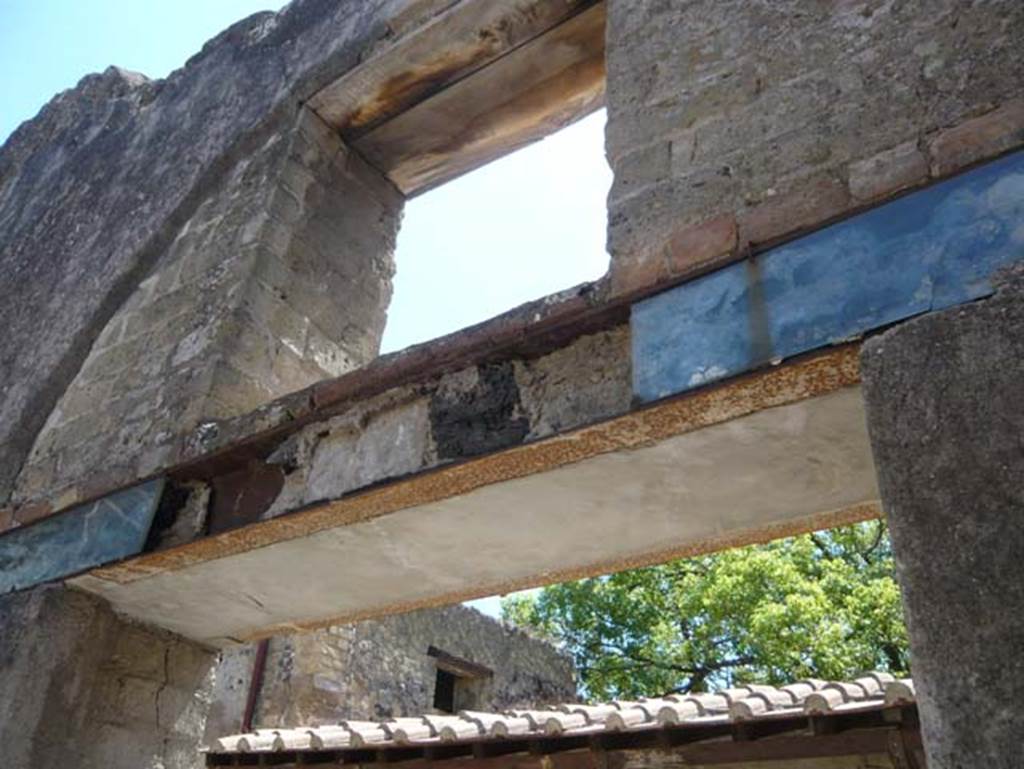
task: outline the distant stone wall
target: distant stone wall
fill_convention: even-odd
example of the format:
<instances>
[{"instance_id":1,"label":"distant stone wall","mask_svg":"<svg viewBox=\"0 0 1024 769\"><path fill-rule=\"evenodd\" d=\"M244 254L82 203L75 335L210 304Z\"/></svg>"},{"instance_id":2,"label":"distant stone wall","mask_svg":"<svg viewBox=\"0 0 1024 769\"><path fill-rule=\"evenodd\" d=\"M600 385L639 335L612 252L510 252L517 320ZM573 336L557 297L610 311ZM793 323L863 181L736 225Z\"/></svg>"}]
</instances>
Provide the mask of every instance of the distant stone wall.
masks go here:
<instances>
[{"instance_id":1,"label":"distant stone wall","mask_svg":"<svg viewBox=\"0 0 1024 769\"><path fill-rule=\"evenodd\" d=\"M345 719L372 719L419 715L432 711L438 660L427 653L429 646L493 670L494 676L473 681L470 706L480 710L539 706L577 699L572 660L547 644L461 605L415 612L271 640L263 686L254 719L256 726L275 727L330 723ZM254 647L247 646L225 652L218 669L206 740L239 731L251 675Z\"/></svg>"},{"instance_id":2,"label":"distant stone wall","mask_svg":"<svg viewBox=\"0 0 1024 769\"><path fill-rule=\"evenodd\" d=\"M616 178L609 198L609 240L614 284L620 293L685 276L806 227L814 227L864 204L1024 143L1024 58L1021 54L1024 5L1016 0L970 3L948 0L901 2L866 0L837 3L724 1L672 2L609 0L607 154ZM990 113L992 117L960 133L938 137L938 131Z\"/></svg>"},{"instance_id":3,"label":"distant stone wall","mask_svg":"<svg viewBox=\"0 0 1024 769\"><path fill-rule=\"evenodd\" d=\"M125 622L114 615L106 605L86 595L54 586L0 597L0 764L6 769L194 769L204 766L199 750L211 694L215 656L203 648L173 636Z\"/></svg>"}]
</instances>

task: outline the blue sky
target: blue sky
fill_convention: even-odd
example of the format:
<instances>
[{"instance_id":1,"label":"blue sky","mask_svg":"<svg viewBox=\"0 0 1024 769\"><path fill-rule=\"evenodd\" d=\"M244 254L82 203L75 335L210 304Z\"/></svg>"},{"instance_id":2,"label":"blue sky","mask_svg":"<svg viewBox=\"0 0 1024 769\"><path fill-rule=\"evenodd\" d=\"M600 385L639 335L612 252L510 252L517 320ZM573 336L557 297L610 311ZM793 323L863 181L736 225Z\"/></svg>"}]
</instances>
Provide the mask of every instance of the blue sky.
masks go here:
<instances>
[{"instance_id":1,"label":"blue sky","mask_svg":"<svg viewBox=\"0 0 1024 769\"><path fill-rule=\"evenodd\" d=\"M605 273L605 200L612 178L603 156L603 111L551 137L409 202L398 244L395 289L382 351L396 350L478 322L525 302L596 277ZM277 10L285 4L274 0L175 0L169 3L140 0L0 0L0 142L58 92L74 86L82 76L113 64L159 79L182 65L204 42L237 20L260 10ZM488 613L498 614L496 598L473 603Z\"/></svg>"}]
</instances>

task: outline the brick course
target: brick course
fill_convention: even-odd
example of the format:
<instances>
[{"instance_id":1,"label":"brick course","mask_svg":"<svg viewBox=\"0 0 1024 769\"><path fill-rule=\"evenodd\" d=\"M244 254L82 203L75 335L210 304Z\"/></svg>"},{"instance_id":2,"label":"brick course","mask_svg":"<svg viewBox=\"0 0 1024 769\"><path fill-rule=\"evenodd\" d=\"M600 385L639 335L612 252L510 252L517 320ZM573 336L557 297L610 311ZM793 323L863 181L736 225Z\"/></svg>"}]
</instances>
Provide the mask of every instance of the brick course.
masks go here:
<instances>
[{"instance_id":1,"label":"brick course","mask_svg":"<svg viewBox=\"0 0 1024 769\"><path fill-rule=\"evenodd\" d=\"M885 198L904 189L921 184L928 179L929 171L928 161L917 145L917 141L910 141L884 151L870 158L852 163L849 170L849 184L852 197L858 202L866 202Z\"/></svg>"},{"instance_id":2,"label":"brick course","mask_svg":"<svg viewBox=\"0 0 1024 769\"><path fill-rule=\"evenodd\" d=\"M932 175L938 177L947 175L979 161L991 158L1024 144L1024 99L1017 99L985 114L937 134L929 145Z\"/></svg>"},{"instance_id":3,"label":"brick course","mask_svg":"<svg viewBox=\"0 0 1024 769\"><path fill-rule=\"evenodd\" d=\"M616 177L609 201L609 239L614 287L622 295L669 279L664 254L678 231L733 213L740 222L740 247L761 246L823 223L927 180L927 169L917 147L928 147L931 175L940 177L1024 143L1024 109L1020 105L1024 60L1019 55L1024 6L1011 0L969 6L950 0L896 4L869 1L812 5L794 0L763 6L735 1L679 4L609 0L607 152ZM670 148L668 168L661 166L666 142Z\"/></svg>"},{"instance_id":4,"label":"brick course","mask_svg":"<svg viewBox=\"0 0 1024 769\"><path fill-rule=\"evenodd\" d=\"M784 236L825 223L850 210L850 199L846 184L828 173L801 181L788 191L773 197L744 213L739 221L740 237L744 245L757 246L768 245Z\"/></svg>"}]
</instances>

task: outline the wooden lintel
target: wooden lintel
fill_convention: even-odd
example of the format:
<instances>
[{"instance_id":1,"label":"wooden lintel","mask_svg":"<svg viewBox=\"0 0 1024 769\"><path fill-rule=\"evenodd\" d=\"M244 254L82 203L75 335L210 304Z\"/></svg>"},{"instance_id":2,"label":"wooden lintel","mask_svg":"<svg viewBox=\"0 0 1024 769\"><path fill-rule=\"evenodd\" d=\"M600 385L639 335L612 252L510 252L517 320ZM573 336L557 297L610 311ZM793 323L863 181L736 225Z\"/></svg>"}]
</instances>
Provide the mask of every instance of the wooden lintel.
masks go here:
<instances>
[{"instance_id":1,"label":"wooden lintel","mask_svg":"<svg viewBox=\"0 0 1024 769\"><path fill-rule=\"evenodd\" d=\"M427 651L427 655L435 659L437 667L459 676L474 678L485 678L494 676L494 671L487 667L448 653L431 645Z\"/></svg>"},{"instance_id":2,"label":"wooden lintel","mask_svg":"<svg viewBox=\"0 0 1024 769\"><path fill-rule=\"evenodd\" d=\"M601 2L403 112L358 138L353 145L367 160L387 175L403 193L410 196L421 193L545 136L601 107L604 102L605 78L604 49L605 7Z\"/></svg>"},{"instance_id":3,"label":"wooden lintel","mask_svg":"<svg viewBox=\"0 0 1024 769\"><path fill-rule=\"evenodd\" d=\"M380 51L314 95L307 104L350 141L550 30L596 2L591 0L462 0L405 35L396 28L397 39L384 44Z\"/></svg>"}]
</instances>

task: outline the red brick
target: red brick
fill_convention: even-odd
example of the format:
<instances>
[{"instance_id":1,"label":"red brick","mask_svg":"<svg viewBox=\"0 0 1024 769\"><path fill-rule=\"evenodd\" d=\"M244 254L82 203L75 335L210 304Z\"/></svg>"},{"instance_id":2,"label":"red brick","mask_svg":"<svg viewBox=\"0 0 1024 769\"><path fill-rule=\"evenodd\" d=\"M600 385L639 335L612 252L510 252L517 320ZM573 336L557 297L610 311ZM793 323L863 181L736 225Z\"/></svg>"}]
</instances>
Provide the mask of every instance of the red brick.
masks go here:
<instances>
[{"instance_id":1,"label":"red brick","mask_svg":"<svg viewBox=\"0 0 1024 769\"><path fill-rule=\"evenodd\" d=\"M771 198L744 213L739 220L740 240L742 245L763 245L779 240L786 236L821 225L850 209L851 205L849 193L845 184L832 176L816 176L799 183L787 192Z\"/></svg>"},{"instance_id":2,"label":"red brick","mask_svg":"<svg viewBox=\"0 0 1024 769\"><path fill-rule=\"evenodd\" d=\"M666 248L667 263L670 274L676 276L690 274L732 255L736 249L738 238L736 216L730 213L681 230L672 235Z\"/></svg>"},{"instance_id":3,"label":"red brick","mask_svg":"<svg viewBox=\"0 0 1024 769\"><path fill-rule=\"evenodd\" d=\"M972 119L938 134L929 145L932 176L939 177L948 175L974 163L992 158L1016 147L1024 145L1024 100L1017 100L1007 103L995 110L977 118Z\"/></svg>"},{"instance_id":4,"label":"red brick","mask_svg":"<svg viewBox=\"0 0 1024 769\"><path fill-rule=\"evenodd\" d=\"M627 259L613 259L610 272L611 282L611 298L616 299L642 295L651 289L666 283L670 278L667 262L663 251L653 251L643 256L632 256Z\"/></svg>"},{"instance_id":5,"label":"red brick","mask_svg":"<svg viewBox=\"0 0 1024 769\"><path fill-rule=\"evenodd\" d=\"M53 513L53 509L51 505L45 502L32 502L16 508L13 512L13 518L15 522L22 525L31 523L46 517Z\"/></svg>"},{"instance_id":6,"label":"red brick","mask_svg":"<svg viewBox=\"0 0 1024 769\"><path fill-rule=\"evenodd\" d=\"M885 198L899 191L919 184L927 180L929 173L929 167L926 157L917 146L916 142L911 141L886 150L870 158L852 163L849 170L849 184L851 195L859 202L866 202Z\"/></svg>"}]
</instances>

